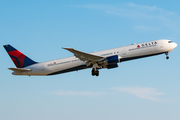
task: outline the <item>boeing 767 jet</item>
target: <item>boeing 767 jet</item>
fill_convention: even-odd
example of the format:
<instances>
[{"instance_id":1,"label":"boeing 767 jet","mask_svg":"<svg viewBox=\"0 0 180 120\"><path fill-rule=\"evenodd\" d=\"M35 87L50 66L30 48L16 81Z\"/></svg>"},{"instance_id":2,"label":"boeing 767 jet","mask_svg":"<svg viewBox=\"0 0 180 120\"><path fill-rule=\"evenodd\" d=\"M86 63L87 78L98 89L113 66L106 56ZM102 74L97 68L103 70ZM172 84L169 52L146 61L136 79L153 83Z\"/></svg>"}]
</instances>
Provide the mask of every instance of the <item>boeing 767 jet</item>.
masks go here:
<instances>
[{"instance_id":1,"label":"boeing 767 jet","mask_svg":"<svg viewBox=\"0 0 180 120\"><path fill-rule=\"evenodd\" d=\"M78 50L76 50L72 48L62 48L69 51L74 54L74 56L45 62L37 62L31 59L10 45L4 45L5 49L16 66L16 68L7 68L13 71L12 75L22 75L33 76L31 75L41 76L54 75L73 71L77 71L82 69L91 68L92 70L92 75L99 76L99 70L103 68L111 69L114 68L118 67L118 63L131 60L162 54L166 54L166 59L169 59L168 53L172 51L173 49L177 47L176 43L169 40L164 39L162 40L158 40L141 43L137 44L133 44L128 46L121 47L105 50L97 52L89 53L82 52Z\"/></svg>"}]
</instances>

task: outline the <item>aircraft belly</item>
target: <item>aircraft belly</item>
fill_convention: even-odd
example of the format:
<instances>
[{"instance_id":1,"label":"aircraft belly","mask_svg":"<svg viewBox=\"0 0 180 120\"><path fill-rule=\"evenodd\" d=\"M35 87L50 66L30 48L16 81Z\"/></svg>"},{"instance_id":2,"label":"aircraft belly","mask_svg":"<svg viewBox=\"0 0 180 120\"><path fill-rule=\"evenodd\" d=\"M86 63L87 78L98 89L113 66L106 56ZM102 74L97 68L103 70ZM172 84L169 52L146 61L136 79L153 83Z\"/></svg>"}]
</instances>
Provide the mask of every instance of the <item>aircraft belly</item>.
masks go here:
<instances>
[{"instance_id":1,"label":"aircraft belly","mask_svg":"<svg viewBox=\"0 0 180 120\"><path fill-rule=\"evenodd\" d=\"M84 64L85 65L82 64L77 66L66 68L67 69L64 68L63 70L57 71L52 72L47 75L53 75L60 74L68 72L75 71L83 69L86 69L88 67Z\"/></svg>"},{"instance_id":2,"label":"aircraft belly","mask_svg":"<svg viewBox=\"0 0 180 120\"><path fill-rule=\"evenodd\" d=\"M157 46L153 47L146 48L140 49L139 49L132 51L128 51L128 53L124 56L123 57L121 60L121 62L128 61L128 60L132 60L141 58L148 57L161 54L166 52L166 49L161 49Z\"/></svg>"}]
</instances>

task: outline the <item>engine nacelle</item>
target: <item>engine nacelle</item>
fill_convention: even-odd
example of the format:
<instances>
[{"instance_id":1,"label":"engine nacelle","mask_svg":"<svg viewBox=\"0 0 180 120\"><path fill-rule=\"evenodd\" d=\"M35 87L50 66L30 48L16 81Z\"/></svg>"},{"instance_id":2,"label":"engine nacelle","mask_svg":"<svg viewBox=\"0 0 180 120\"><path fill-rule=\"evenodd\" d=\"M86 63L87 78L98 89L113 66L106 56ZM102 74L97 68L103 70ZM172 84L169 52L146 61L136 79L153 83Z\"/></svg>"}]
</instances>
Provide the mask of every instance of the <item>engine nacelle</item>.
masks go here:
<instances>
[{"instance_id":1,"label":"engine nacelle","mask_svg":"<svg viewBox=\"0 0 180 120\"><path fill-rule=\"evenodd\" d=\"M104 62L108 65L114 65L118 63L119 62L120 62L121 57L117 56L119 55L113 55L115 56L111 56L107 57L105 61Z\"/></svg>"},{"instance_id":2,"label":"engine nacelle","mask_svg":"<svg viewBox=\"0 0 180 120\"><path fill-rule=\"evenodd\" d=\"M118 63L115 64L107 65L107 68L110 69L118 67Z\"/></svg>"}]
</instances>

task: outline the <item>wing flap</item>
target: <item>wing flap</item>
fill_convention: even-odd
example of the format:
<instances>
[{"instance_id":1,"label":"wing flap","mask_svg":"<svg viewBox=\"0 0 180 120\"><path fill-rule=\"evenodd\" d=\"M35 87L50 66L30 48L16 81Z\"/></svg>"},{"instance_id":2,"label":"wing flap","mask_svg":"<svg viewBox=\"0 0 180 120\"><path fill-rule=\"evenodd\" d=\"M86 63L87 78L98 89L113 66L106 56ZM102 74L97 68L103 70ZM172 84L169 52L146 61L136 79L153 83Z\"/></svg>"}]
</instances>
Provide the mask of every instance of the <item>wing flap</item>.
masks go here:
<instances>
[{"instance_id":1,"label":"wing flap","mask_svg":"<svg viewBox=\"0 0 180 120\"><path fill-rule=\"evenodd\" d=\"M28 72L32 70L30 69L18 68L8 68L8 69L13 71L16 72Z\"/></svg>"}]
</instances>

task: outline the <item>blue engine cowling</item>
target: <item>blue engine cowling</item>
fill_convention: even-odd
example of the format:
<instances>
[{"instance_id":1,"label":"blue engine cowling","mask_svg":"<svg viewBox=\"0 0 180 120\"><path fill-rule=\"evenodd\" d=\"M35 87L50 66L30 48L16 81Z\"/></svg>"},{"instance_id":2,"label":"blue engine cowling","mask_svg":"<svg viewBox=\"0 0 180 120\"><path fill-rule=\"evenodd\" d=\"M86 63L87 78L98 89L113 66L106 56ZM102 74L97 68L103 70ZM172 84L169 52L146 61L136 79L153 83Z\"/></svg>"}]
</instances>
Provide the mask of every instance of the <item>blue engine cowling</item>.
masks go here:
<instances>
[{"instance_id":1,"label":"blue engine cowling","mask_svg":"<svg viewBox=\"0 0 180 120\"><path fill-rule=\"evenodd\" d=\"M120 59L118 55L113 55L115 56L111 56L107 57L105 63L106 61L107 65L114 65L118 63L119 61L120 63Z\"/></svg>"}]
</instances>

